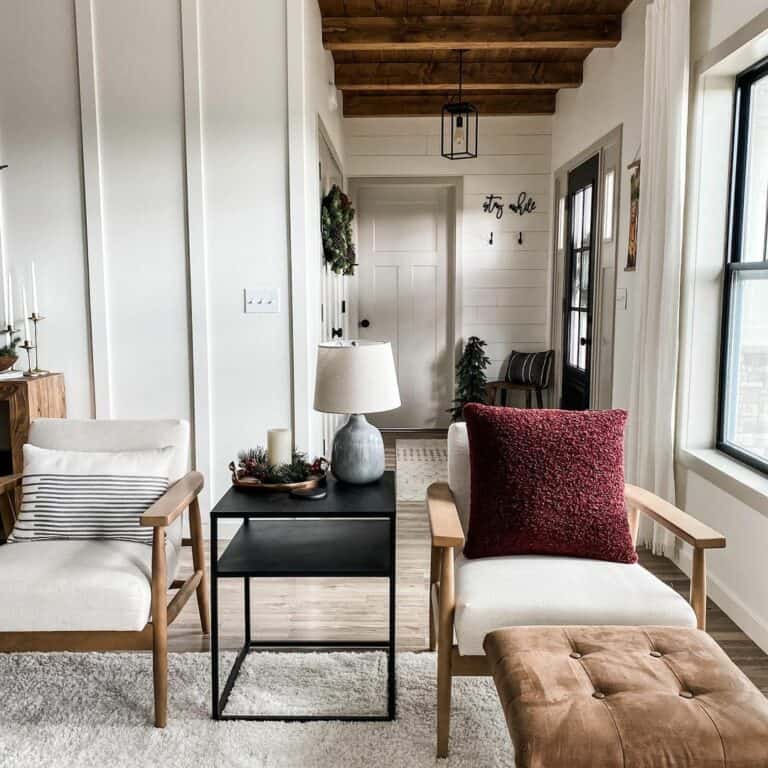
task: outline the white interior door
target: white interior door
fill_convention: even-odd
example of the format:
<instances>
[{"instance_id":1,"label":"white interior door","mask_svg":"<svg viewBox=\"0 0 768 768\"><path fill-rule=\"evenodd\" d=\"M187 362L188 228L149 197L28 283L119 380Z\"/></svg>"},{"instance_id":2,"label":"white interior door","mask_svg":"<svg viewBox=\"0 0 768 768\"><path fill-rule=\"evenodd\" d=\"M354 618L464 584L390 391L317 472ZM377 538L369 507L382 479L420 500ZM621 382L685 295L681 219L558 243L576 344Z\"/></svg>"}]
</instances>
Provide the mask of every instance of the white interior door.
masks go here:
<instances>
[{"instance_id":1,"label":"white interior door","mask_svg":"<svg viewBox=\"0 0 768 768\"><path fill-rule=\"evenodd\" d=\"M335 338L347 337L348 327L347 299L348 281L346 277L335 273L329 269L321 257L321 273L320 277L321 291L321 333L322 341L329 341ZM321 200L330 190L335 183L343 190L343 174L335 157L322 134L319 135L319 184ZM330 457L333 435L344 418L334 414L323 414L322 419L323 445L324 456Z\"/></svg>"},{"instance_id":2,"label":"white interior door","mask_svg":"<svg viewBox=\"0 0 768 768\"><path fill-rule=\"evenodd\" d=\"M391 412L371 415L370 420L378 426L388 428L430 428L446 426L449 420L447 412L452 396L451 358L448 337L448 215L449 189L425 184L405 185L382 184L377 186L361 186L358 194L359 336L363 339L391 341L397 368L402 404L401 408Z\"/></svg>"}]
</instances>

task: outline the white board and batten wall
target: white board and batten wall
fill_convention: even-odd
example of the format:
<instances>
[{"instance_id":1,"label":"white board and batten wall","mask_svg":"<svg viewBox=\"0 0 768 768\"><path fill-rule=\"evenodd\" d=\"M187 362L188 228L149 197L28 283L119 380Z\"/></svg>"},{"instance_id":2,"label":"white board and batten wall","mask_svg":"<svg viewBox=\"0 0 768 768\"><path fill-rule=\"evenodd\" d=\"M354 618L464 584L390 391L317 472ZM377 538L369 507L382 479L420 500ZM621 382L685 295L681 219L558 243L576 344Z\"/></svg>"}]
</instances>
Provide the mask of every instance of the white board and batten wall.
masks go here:
<instances>
[{"instance_id":1,"label":"white board and batten wall","mask_svg":"<svg viewBox=\"0 0 768 768\"><path fill-rule=\"evenodd\" d=\"M360 118L344 120L347 179L459 177L460 197L458 202L457 285L460 297L457 305L462 339L476 334L487 342L492 365L487 372L490 379L500 375L505 358L511 350L534 351L548 349L550 336L551 174L551 118L547 116L496 117L480 115L479 158L453 161L440 157L440 117L396 118ZM508 209L522 191L528 193L536 203L536 211L521 216ZM481 209L488 194L500 195L506 210L500 220ZM516 242L522 230L523 244ZM493 246L488 242L493 231Z\"/></svg>"},{"instance_id":2,"label":"white board and batten wall","mask_svg":"<svg viewBox=\"0 0 768 768\"><path fill-rule=\"evenodd\" d=\"M48 318L41 326L40 363L65 374L70 417L186 418L195 426L196 465L206 473L208 498L215 501L229 486L227 464L241 448L266 439L267 428L291 424L291 352L289 299L286 36L286 9L283 3L254 3L249 0L134 0L127 4L105 0L28 0L0 3L0 163L10 164L0 177L4 252L19 281L36 262L41 310ZM244 314L243 288L275 287L283 304L278 314Z\"/></svg>"}]
</instances>

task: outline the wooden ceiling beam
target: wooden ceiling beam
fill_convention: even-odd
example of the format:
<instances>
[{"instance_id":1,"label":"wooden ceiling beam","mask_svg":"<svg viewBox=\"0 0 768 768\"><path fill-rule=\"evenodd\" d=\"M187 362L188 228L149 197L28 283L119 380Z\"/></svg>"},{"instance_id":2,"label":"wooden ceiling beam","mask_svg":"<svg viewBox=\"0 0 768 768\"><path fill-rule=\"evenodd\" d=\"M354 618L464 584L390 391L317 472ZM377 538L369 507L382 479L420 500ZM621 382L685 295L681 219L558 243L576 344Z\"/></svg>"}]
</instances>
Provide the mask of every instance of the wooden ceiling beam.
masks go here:
<instances>
[{"instance_id":1,"label":"wooden ceiling beam","mask_svg":"<svg viewBox=\"0 0 768 768\"><path fill-rule=\"evenodd\" d=\"M458 63L388 63L336 64L335 73L336 87L345 91L448 91L456 88L458 79ZM550 90L577 87L582 83L582 62L506 62L502 63L475 63L465 64L463 70L463 82L467 89L478 91L532 90Z\"/></svg>"},{"instance_id":2,"label":"wooden ceiling beam","mask_svg":"<svg viewBox=\"0 0 768 768\"><path fill-rule=\"evenodd\" d=\"M431 16L409 17L323 17L323 43L328 50L394 50L475 49L522 48L580 48L615 47L621 40L621 16L616 14L553 14L549 15L503 16Z\"/></svg>"},{"instance_id":3,"label":"wooden ceiling beam","mask_svg":"<svg viewBox=\"0 0 768 768\"><path fill-rule=\"evenodd\" d=\"M389 117L439 115L447 99L441 94L377 94L353 92L345 92L343 103L344 116L348 118L377 116ZM555 92L542 93L482 94L467 93L465 97L477 107L481 115L491 115L552 114L555 110Z\"/></svg>"}]
</instances>

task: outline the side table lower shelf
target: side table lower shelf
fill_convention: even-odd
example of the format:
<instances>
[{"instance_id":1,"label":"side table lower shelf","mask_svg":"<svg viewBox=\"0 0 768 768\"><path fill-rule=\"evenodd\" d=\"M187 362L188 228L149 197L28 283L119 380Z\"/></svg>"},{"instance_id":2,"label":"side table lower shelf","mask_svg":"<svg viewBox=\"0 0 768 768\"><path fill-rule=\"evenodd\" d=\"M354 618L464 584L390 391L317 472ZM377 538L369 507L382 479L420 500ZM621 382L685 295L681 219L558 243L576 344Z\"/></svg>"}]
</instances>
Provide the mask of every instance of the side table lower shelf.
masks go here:
<instances>
[{"instance_id":1,"label":"side table lower shelf","mask_svg":"<svg viewBox=\"0 0 768 768\"><path fill-rule=\"evenodd\" d=\"M294 722L323 721L369 722L395 720L396 714L395 630L396 626L395 563L396 523L394 514L387 518L372 517L365 519L327 518L323 519L244 519L241 527L220 558L217 552L217 521L214 515L211 519L211 589L212 717L217 720L272 721ZM296 650L382 652L387 653L386 712L379 714L309 714L281 715L259 714L226 714L225 709L245 659L251 651L292 651ZM361 578L388 578L389 624L387 641L261 641L252 639L250 581L254 578L308 578L312 577ZM218 579L243 579L244 640L220 693L219 660Z\"/></svg>"}]
</instances>

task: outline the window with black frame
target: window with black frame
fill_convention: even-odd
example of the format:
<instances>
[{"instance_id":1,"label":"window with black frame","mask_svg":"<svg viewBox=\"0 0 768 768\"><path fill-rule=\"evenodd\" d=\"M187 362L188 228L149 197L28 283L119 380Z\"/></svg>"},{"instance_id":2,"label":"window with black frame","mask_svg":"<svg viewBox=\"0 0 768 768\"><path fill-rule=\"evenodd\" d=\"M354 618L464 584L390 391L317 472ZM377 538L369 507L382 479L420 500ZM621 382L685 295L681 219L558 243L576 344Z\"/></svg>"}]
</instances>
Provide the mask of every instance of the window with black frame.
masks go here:
<instances>
[{"instance_id":1,"label":"window with black frame","mask_svg":"<svg viewBox=\"0 0 768 768\"><path fill-rule=\"evenodd\" d=\"M768 58L738 76L736 82L728 252L725 269L717 447L752 466L768 473Z\"/></svg>"}]
</instances>

